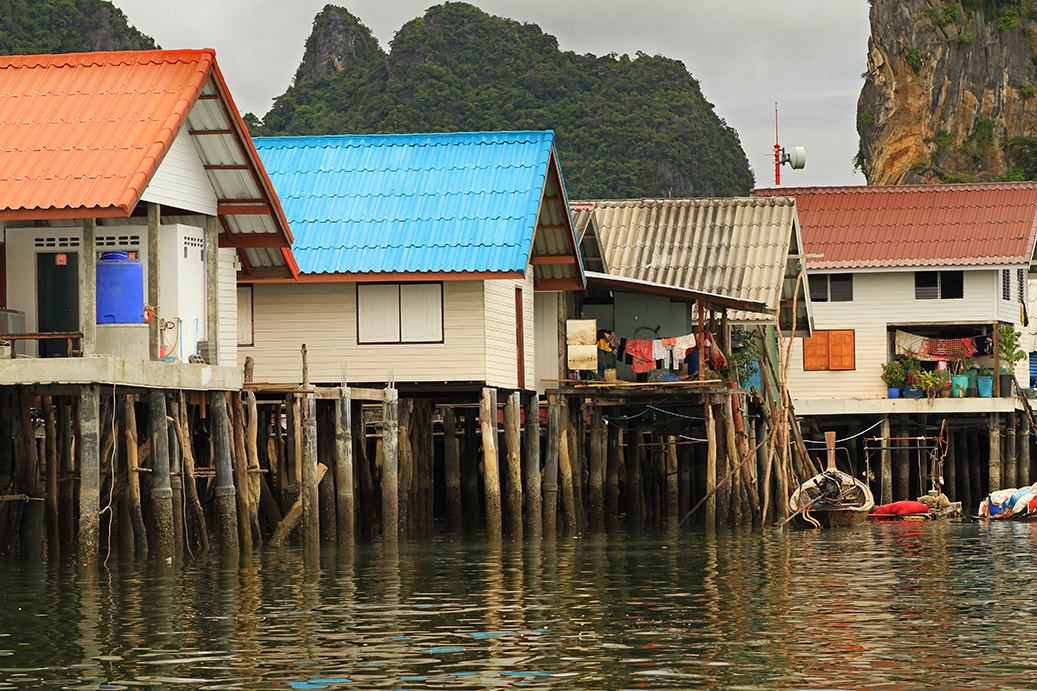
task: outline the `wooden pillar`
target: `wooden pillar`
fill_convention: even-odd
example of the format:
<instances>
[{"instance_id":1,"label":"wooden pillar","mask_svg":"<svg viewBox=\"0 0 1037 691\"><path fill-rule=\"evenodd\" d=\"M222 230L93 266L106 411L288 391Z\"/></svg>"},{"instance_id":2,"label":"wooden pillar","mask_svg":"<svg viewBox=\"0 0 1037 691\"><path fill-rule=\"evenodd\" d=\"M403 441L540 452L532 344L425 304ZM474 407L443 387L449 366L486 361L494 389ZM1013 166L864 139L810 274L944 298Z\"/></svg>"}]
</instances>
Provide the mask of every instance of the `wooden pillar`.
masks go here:
<instances>
[{"instance_id":1,"label":"wooden pillar","mask_svg":"<svg viewBox=\"0 0 1037 691\"><path fill-rule=\"evenodd\" d=\"M677 444L675 435L668 435L667 439L666 470L665 484L666 492L666 517L672 521L679 521L678 510L678 465Z\"/></svg>"},{"instance_id":2,"label":"wooden pillar","mask_svg":"<svg viewBox=\"0 0 1037 691\"><path fill-rule=\"evenodd\" d=\"M501 495L497 449L497 390L487 387L483 389L480 410L480 418L483 454L483 471L487 534L490 539L499 539L502 534Z\"/></svg>"},{"instance_id":3,"label":"wooden pillar","mask_svg":"<svg viewBox=\"0 0 1037 691\"><path fill-rule=\"evenodd\" d=\"M99 387L94 384L82 386L79 403L78 442L80 476L79 481L79 525L78 558L79 564L83 566L92 566L97 563L99 544L99 516L100 472Z\"/></svg>"},{"instance_id":4,"label":"wooden pillar","mask_svg":"<svg viewBox=\"0 0 1037 691\"><path fill-rule=\"evenodd\" d=\"M128 394L124 398L123 426L126 449L128 484L128 497L131 528L133 533L132 550L142 555L146 555L148 551L147 533L143 518L138 455L138 437L135 407L135 395Z\"/></svg>"},{"instance_id":5,"label":"wooden pillar","mask_svg":"<svg viewBox=\"0 0 1037 691\"><path fill-rule=\"evenodd\" d=\"M507 466L506 499L506 511L508 516L509 532L514 536L522 536L522 474L520 437L521 401L521 394L518 390L508 394L505 404L504 413L504 431Z\"/></svg>"},{"instance_id":6,"label":"wooden pillar","mask_svg":"<svg viewBox=\"0 0 1037 691\"><path fill-rule=\"evenodd\" d=\"M626 445L624 455L626 466L625 470L626 480L626 497L627 513L631 520L637 522L644 519L644 510L641 472L642 456L642 430L630 430L624 433L624 438Z\"/></svg>"},{"instance_id":7,"label":"wooden pillar","mask_svg":"<svg viewBox=\"0 0 1037 691\"><path fill-rule=\"evenodd\" d=\"M184 506L184 494L182 461L179 445L177 441L176 418L174 411L175 400L170 396L165 396L166 402L167 430L167 445L169 457L171 497L173 536L173 551L178 559L183 558L185 539L184 528L185 523Z\"/></svg>"},{"instance_id":8,"label":"wooden pillar","mask_svg":"<svg viewBox=\"0 0 1037 691\"><path fill-rule=\"evenodd\" d=\"M447 526L452 531L459 530L462 523L461 476L457 436L456 413L453 406L446 406L442 412L443 424L445 502Z\"/></svg>"},{"instance_id":9,"label":"wooden pillar","mask_svg":"<svg viewBox=\"0 0 1037 691\"><path fill-rule=\"evenodd\" d=\"M942 490L947 496L950 501L956 501L957 493L957 441L960 434L949 428L947 430L946 450L947 452L943 466Z\"/></svg>"},{"instance_id":10,"label":"wooden pillar","mask_svg":"<svg viewBox=\"0 0 1037 691\"><path fill-rule=\"evenodd\" d=\"M988 493L1002 489L1001 442L1001 417L999 413L990 413L988 420L989 444L988 467Z\"/></svg>"},{"instance_id":11,"label":"wooden pillar","mask_svg":"<svg viewBox=\"0 0 1037 691\"><path fill-rule=\"evenodd\" d=\"M229 418L225 392L211 390L208 394L209 411L213 453L213 464L215 468L215 504L221 551L225 554L234 555L239 553L238 528L229 423Z\"/></svg>"},{"instance_id":12,"label":"wooden pillar","mask_svg":"<svg viewBox=\"0 0 1037 691\"><path fill-rule=\"evenodd\" d=\"M218 238L220 229L219 220L216 216L206 216L204 234L204 249L206 280L206 339L209 345L209 356L213 361L208 364L218 364L219 330L219 276L218 253Z\"/></svg>"},{"instance_id":13,"label":"wooden pillar","mask_svg":"<svg viewBox=\"0 0 1037 691\"><path fill-rule=\"evenodd\" d=\"M230 429L232 462L235 492L235 504L239 533L238 538L241 551L247 554L252 552L254 545L252 527L250 523L250 495L248 487L244 433L244 413L239 393L229 391L226 396Z\"/></svg>"},{"instance_id":14,"label":"wooden pillar","mask_svg":"<svg viewBox=\"0 0 1037 691\"><path fill-rule=\"evenodd\" d=\"M335 474L337 537L339 546L354 545L356 536L355 517L352 422L352 408L351 391L344 383L339 387L335 410Z\"/></svg>"},{"instance_id":15,"label":"wooden pillar","mask_svg":"<svg viewBox=\"0 0 1037 691\"><path fill-rule=\"evenodd\" d=\"M82 255L82 264L80 268L79 313L81 317L80 329L83 335L80 347L83 356L95 355L97 346L96 322L96 220L92 218L83 220Z\"/></svg>"},{"instance_id":16,"label":"wooden pillar","mask_svg":"<svg viewBox=\"0 0 1037 691\"><path fill-rule=\"evenodd\" d=\"M1031 483L1031 472L1030 468L1031 458L1031 433L1029 416L1027 414L1019 415L1019 436L1018 441L1019 463L1019 469L1018 473L1020 486L1029 486ZM1026 405L1030 405L1027 401Z\"/></svg>"},{"instance_id":17,"label":"wooden pillar","mask_svg":"<svg viewBox=\"0 0 1037 691\"><path fill-rule=\"evenodd\" d=\"M966 500L969 507L974 511L978 508L983 492L983 480L982 465L980 457L979 431L974 429L967 434L967 452L966 456L969 468L969 489Z\"/></svg>"},{"instance_id":18,"label":"wooden pillar","mask_svg":"<svg viewBox=\"0 0 1037 691\"><path fill-rule=\"evenodd\" d=\"M1019 486L1017 482L1017 465L1018 459L1017 454L1016 413L1005 413L1004 422L1005 452L1004 471L1004 486L1007 488L1015 488Z\"/></svg>"},{"instance_id":19,"label":"wooden pillar","mask_svg":"<svg viewBox=\"0 0 1037 691\"><path fill-rule=\"evenodd\" d=\"M383 453L384 457L381 482L382 504L382 531L383 541L395 543L398 539L400 529L398 507L398 441L399 403L397 390L393 388L386 388L383 393Z\"/></svg>"},{"instance_id":20,"label":"wooden pillar","mask_svg":"<svg viewBox=\"0 0 1037 691\"><path fill-rule=\"evenodd\" d=\"M601 408L591 403L590 438L588 460L588 510L589 523L592 528L600 528L603 522L604 510L604 480L605 432Z\"/></svg>"},{"instance_id":21,"label":"wooden pillar","mask_svg":"<svg viewBox=\"0 0 1037 691\"><path fill-rule=\"evenodd\" d=\"M880 451L880 498L879 503L884 505L893 502L893 497L892 451L889 447L892 445L889 439L891 432L890 420L888 416L884 416L880 427L881 445L883 447Z\"/></svg>"},{"instance_id":22,"label":"wooden pillar","mask_svg":"<svg viewBox=\"0 0 1037 691\"><path fill-rule=\"evenodd\" d=\"M768 435L766 417L760 407L761 413L759 417L753 421L752 428L757 457L758 473L758 484L760 492L761 506L761 519L764 526L772 519L774 510L772 484L772 460L771 449L767 442Z\"/></svg>"},{"instance_id":23,"label":"wooden pillar","mask_svg":"<svg viewBox=\"0 0 1037 691\"><path fill-rule=\"evenodd\" d=\"M571 454L571 443L574 432L569 407L570 399L564 398L564 403L561 412L561 425L559 445L559 473L561 484L564 530L567 535L575 535L578 531L578 522L574 487L573 466Z\"/></svg>"},{"instance_id":24,"label":"wooden pillar","mask_svg":"<svg viewBox=\"0 0 1037 691\"><path fill-rule=\"evenodd\" d=\"M168 432L165 393L160 390L151 390L148 395L149 433L151 445L152 475L152 485L151 496L153 507L155 527L154 544L157 557L161 560L169 560L177 556L174 547L172 497L168 441Z\"/></svg>"},{"instance_id":25,"label":"wooden pillar","mask_svg":"<svg viewBox=\"0 0 1037 691\"><path fill-rule=\"evenodd\" d=\"M898 448L895 452L895 488L893 500L897 501L910 499L910 450L906 448ZM899 424L897 437L903 438L895 445L902 447L915 446L910 439L902 439L907 436L908 429L905 423Z\"/></svg>"},{"instance_id":26,"label":"wooden pillar","mask_svg":"<svg viewBox=\"0 0 1037 691\"><path fill-rule=\"evenodd\" d=\"M561 405L557 394L548 394L548 400L547 437L545 449L546 453L542 487L543 499L543 511L544 533L545 537L555 537L557 529L559 443L561 436Z\"/></svg>"},{"instance_id":27,"label":"wooden pillar","mask_svg":"<svg viewBox=\"0 0 1037 691\"><path fill-rule=\"evenodd\" d=\"M148 202L147 206L148 216L147 244L148 252L148 303L154 312L154 316L149 323L149 351L151 360L156 361L160 359L161 326L164 315L161 305L161 254L160 231L160 204Z\"/></svg>"},{"instance_id":28,"label":"wooden pillar","mask_svg":"<svg viewBox=\"0 0 1037 691\"><path fill-rule=\"evenodd\" d=\"M73 436L72 410L74 406L70 398L62 397L59 404L58 428L61 441L59 452L59 460L60 466L58 496L59 512L59 538L61 555L71 555L74 549L75 539L75 499L73 487L75 483L68 481L60 483L60 475L64 474L70 481L74 470L72 434Z\"/></svg>"},{"instance_id":29,"label":"wooden pillar","mask_svg":"<svg viewBox=\"0 0 1037 691\"><path fill-rule=\"evenodd\" d=\"M715 428L716 440L716 467L715 476L717 480L716 485L716 511L718 524L730 524L731 518L732 490L732 484L731 480L719 482L726 477L731 469L728 464L726 425L723 413L723 403L711 403L713 424Z\"/></svg>"},{"instance_id":30,"label":"wooden pillar","mask_svg":"<svg viewBox=\"0 0 1037 691\"><path fill-rule=\"evenodd\" d=\"M304 544L306 549L314 552L319 550L320 542L319 486L317 448L317 418L315 393L311 390L305 397L303 461L302 465L303 475L302 487Z\"/></svg>"},{"instance_id":31,"label":"wooden pillar","mask_svg":"<svg viewBox=\"0 0 1037 691\"><path fill-rule=\"evenodd\" d=\"M543 534L542 516L543 512L543 498L541 492L540 443L540 415L539 396L535 393L528 396L525 408L525 437L524 488L526 533L538 538Z\"/></svg>"},{"instance_id":32,"label":"wooden pillar","mask_svg":"<svg viewBox=\"0 0 1037 691\"><path fill-rule=\"evenodd\" d=\"M708 397L703 397L704 420L707 442L706 477L705 488L706 495L705 514L705 525L708 531L715 530L717 521L717 502L716 497L717 475L717 450L716 427L713 417L712 404Z\"/></svg>"},{"instance_id":33,"label":"wooden pillar","mask_svg":"<svg viewBox=\"0 0 1037 691\"><path fill-rule=\"evenodd\" d=\"M401 535L413 535L414 516L413 493L415 458L414 450L411 444L411 436L415 415L414 399L409 398L399 401L398 450L398 479L399 483L398 516Z\"/></svg>"},{"instance_id":34,"label":"wooden pillar","mask_svg":"<svg viewBox=\"0 0 1037 691\"><path fill-rule=\"evenodd\" d=\"M60 553L59 549L60 541L58 530L59 522L59 511L58 498L59 476L58 460L59 448L57 429L57 421L52 396L42 396L42 403L45 427L46 449L46 486L45 490L46 530L48 557L54 559L58 558Z\"/></svg>"},{"instance_id":35,"label":"wooden pillar","mask_svg":"<svg viewBox=\"0 0 1037 691\"><path fill-rule=\"evenodd\" d=\"M605 486L605 504L604 515L608 523L613 523L619 514L619 498L620 452L619 436L620 430L615 426L608 424L606 429Z\"/></svg>"},{"instance_id":36,"label":"wooden pillar","mask_svg":"<svg viewBox=\"0 0 1037 691\"><path fill-rule=\"evenodd\" d=\"M466 409L464 420L464 453L462 458L461 494L466 520L465 525L474 527L479 524L481 517L481 506L482 502L479 491L479 466L478 409Z\"/></svg>"}]
</instances>

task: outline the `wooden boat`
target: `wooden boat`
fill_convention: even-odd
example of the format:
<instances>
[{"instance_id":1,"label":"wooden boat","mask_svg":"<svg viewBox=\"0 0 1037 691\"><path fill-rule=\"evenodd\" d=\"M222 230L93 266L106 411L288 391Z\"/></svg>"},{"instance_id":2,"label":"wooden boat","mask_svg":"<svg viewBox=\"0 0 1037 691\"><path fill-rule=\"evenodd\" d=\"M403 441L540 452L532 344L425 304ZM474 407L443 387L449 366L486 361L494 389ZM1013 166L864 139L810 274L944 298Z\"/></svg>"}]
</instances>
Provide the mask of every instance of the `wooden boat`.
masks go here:
<instances>
[{"instance_id":1,"label":"wooden boat","mask_svg":"<svg viewBox=\"0 0 1037 691\"><path fill-rule=\"evenodd\" d=\"M849 474L830 466L825 470L802 483L792 494L789 500L789 507L793 518L798 517L803 522L817 527L850 525L864 522L875 505L873 494L867 484Z\"/></svg>"}]
</instances>

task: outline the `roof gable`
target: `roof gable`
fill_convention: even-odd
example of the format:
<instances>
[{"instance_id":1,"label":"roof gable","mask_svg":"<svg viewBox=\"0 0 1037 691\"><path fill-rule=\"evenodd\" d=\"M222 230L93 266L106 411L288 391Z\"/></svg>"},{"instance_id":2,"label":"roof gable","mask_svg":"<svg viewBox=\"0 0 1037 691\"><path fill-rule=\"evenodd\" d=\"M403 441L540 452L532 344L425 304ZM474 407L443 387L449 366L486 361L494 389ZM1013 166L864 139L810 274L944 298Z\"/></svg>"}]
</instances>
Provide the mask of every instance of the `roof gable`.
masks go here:
<instances>
[{"instance_id":1,"label":"roof gable","mask_svg":"<svg viewBox=\"0 0 1037 691\"><path fill-rule=\"evenodd\" d=\"M537 280L556 288L582 286L582 271L554 148L552 131L289 137L255 138L256 147L282 202L295 238L291 249L303 274L314 280L354 280L405 279L407 274L469 279L471 274L523 275L532 261Z\"/></svg>"},{"instance_id":2,"label":"roof gable","mask_svg":"<svg viewBox=\"0 0 1037 691\"><path fill-rule=\"evenodd\" d=\"M789 188L753 190L753 197L788 196L796 199L808 264L811 269L842 269L877 267L980 266L1030 263L1037 230L1037 182L980 184Z\"/></svg>"}]
</instances>

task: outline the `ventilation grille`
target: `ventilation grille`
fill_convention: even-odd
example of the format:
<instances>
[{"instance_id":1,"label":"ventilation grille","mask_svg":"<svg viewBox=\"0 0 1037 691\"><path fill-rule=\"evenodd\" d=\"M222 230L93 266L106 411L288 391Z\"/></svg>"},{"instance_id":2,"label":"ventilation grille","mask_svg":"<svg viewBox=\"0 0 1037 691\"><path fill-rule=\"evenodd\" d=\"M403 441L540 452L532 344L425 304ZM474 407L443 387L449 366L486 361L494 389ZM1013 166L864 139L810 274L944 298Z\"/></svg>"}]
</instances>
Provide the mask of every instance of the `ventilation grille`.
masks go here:
<instances>
[{"instance_id":1,"label":"ventilation grille","mask_svg":"<svg viewBox=\"0 0 1037 691\"><path fill-rule=\"evenodd\" d=\"M124 247L128 246L135 247L140 247L140 235L108 235L104 236L96 236L96 247L115 247L117 246Z\"/></svg>"},{"instance_id":2,"label":"ventilation grille","mask_svg":"<svg viewBox=\"0 0 1037 691\"><path fill-rule=\"evenodd\" d=\"M34 246L38 248L68 248L80 246L80 237L36 237L34 240Z\"/></svg>"}]
</instances>

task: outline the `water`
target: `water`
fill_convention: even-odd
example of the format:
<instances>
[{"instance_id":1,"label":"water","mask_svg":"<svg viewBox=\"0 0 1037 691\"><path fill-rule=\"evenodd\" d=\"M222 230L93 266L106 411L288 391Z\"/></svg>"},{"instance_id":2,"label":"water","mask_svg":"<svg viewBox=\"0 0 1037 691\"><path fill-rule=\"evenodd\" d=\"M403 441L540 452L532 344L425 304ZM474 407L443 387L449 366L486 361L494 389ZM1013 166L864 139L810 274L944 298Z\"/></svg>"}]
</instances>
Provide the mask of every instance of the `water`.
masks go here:
<instances>
[{"instance_id":1,"label":"water","mask_svg":"<svg viewBox=\"0 0 1037 691\"><path fill-rule=\"evenodd\" d=\"M266 550L247 563L213 556L173 568L150 562L122 562L90 575L71 565L0 564L0 689L494 689L1037 689L1037 523L906 522L870 525L853 530L732 532L712 537L695 530L674 534L616 535L497 545L458 539L327 551L309 561L297 550Z\"/></svg>"}]
</instances>

